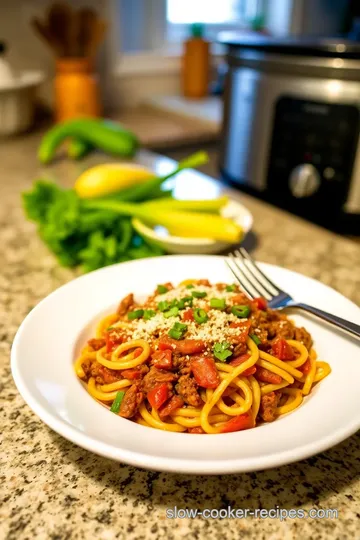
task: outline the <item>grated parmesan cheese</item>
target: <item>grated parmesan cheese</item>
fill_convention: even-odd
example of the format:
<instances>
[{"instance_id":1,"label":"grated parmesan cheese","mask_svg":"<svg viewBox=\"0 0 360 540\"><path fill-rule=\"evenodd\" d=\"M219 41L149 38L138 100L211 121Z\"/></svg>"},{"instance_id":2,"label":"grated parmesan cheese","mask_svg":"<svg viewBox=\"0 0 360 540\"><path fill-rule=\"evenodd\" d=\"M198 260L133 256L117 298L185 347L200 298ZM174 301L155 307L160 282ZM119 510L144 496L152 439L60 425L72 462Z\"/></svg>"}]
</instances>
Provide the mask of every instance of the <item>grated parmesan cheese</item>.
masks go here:
<instances>
[{"instance_id":1,"label":"grated parmesan cheese","mask_svg":"<svg viewBox=\"0 0 360 540\"><path fill-rule=\"evenodd\" d=\"M212 298L224 298L228 305L231 305L231 298L240 293L236 292L219 291L215 286L195 285L194 289L187 289L186 286L179 286L165 293L154 296L145 301L143 307L148 308L150 304L155 310L159 302L167 301L170 302L175 299L179 300L186 296L190 296L193 291L207 292L207 296L203 298L193 298L192 309L206 309L208 317L207 321L201 324L191 321L183 321L182 315L186 310L181 310L177 316L166 318L162 312L157 312L155 316L148 320L140 319L133 320L127 323L126 333L134 339L144 339L150 342L162 335L166 335L176 322L181 322L187 325L187 331L183 338L201 340L207 343L210 349L215 342L229 341L231 343L235 341L244 333L244 328L239 327L235 328L229 328L232 322L241 323L245 323L248 319L239 319L234 315L215 309L209 308L209 300ZM141 308L140 304L137 308Z\"/></svg>"},{"instance_id":2,"label":"grated parmesan cheese","mask_svg":"<svg viewBox=\"0 0 360 540\"><path fill-rule=\"evenodd\" d=\"M197 299L200 300L209 300L212 298L222 298L226 300L230 299L233 296L239 294L239 292L227 292L225 289L221 291L216 288L216 286L194 285L194 288L190 289L186 288L186 286L179 286L171 290L166 293L160 294L155 296L155 302L159 302L165 300L170 301L174 299L178 299L186 296L190 296L193 291L207 292L207 296L203 299Z\"/></svg>"}]
</instances>

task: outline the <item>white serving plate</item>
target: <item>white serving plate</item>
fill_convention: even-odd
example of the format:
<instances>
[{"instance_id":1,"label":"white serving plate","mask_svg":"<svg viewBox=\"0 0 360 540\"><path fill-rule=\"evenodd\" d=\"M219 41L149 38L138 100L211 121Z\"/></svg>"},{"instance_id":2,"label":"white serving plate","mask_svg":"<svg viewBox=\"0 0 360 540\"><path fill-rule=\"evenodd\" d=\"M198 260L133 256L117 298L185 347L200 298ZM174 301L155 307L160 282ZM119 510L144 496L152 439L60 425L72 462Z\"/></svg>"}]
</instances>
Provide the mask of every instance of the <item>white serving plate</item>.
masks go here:
<instances>
[{"instance_id":1,"label":"white serving plate","mask_svg":"<svg viewBox=\"0 0 360 540\"><path fill-rule=\"evenodd\" d=\"M137 218L133 218L132 223L135 229L141 236L163 248L166 252L174 254L212 254L222 252L233 244L218 241L208 238L188 238L169 235L166 230L159 227L155 229L147 225ZM230 199L227 205L222 209L221 214L225 217L233 219L243 229L243 239L251 229L253 222L253 217L249 210L242 204L232 199Z\"/></svg>"},{"instance_id":2,"label":"white serving plate","mask_svg":"<svg viewBox=\"0 0 360 540\"><path fill-rule=\"evenodd\" d=\"M275 467L306 458L337 444L360 429L360 355L359 342L315 320L299 315L293 317L299 325L303 325L312 333L319 356L331 365L332 373L321 382L298 409L272 423L241 432L212 435L196 435L165 432L143 426L115 415L92 398L74 374L73 362L84 343L92 334L97 321L116 306L119 300L129 292L134 291L141 297L152 291L158 283L171 281L175 284L186 278L207 278L212 281L233 282L233 277L220 256L167 256L128 262L111 266L83 276L63 286L39 303L26 318L18 330L11 353L11 364L14 380L22 396L34 412L49 426L67 439L92 452L139 467L165 471L206 474L233 473L258 470ZM316 281L291 271L267 264L260 265L272 280L287 290L297 299L331 311L360 324L360 309L336 291Z\"/></svg>"}]
</instances>

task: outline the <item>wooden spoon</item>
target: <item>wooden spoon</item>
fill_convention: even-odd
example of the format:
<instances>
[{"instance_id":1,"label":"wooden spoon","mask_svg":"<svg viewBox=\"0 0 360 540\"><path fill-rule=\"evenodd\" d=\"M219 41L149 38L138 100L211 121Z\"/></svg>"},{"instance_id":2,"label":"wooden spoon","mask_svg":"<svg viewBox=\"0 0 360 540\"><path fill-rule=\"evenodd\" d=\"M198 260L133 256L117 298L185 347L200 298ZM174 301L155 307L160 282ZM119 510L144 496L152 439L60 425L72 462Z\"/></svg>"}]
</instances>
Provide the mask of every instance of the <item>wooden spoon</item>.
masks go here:
<instances>
[{"instance_id":1,"label":"wooden spoon","mask_svg":"<svg viewBox=\"0 0 360 540\"><path fill-rule=\"evenodd\" d=\"M94 59L99 45L104 39L105 34L107 29L107 23L103 20L97 19L92 33L91 38L87 46L86 54L89 58Z\"/></svg>"},{"instance_id":2,"label":"wooden spoon","mask_svg":"<svg viewBox=\"0 0 360 540\"><path fill-rule=\"evenodd\" d=\"M78 13L78 26L79 24L78 39L79 50L80 56L84 57L89 56L87 52L93 36L95 27L97 22L97 15L95 11L91 8L81 8Z\"/></svg>"},{"instance_id":3,"label":"wooden spoon","mask_svg":"<svg viewBox=\"0 0 360 540\"><path fill-rule=\"evenodd\" d=\"M62 56L71 56L70 43L71 39L70 35L73 15L73 11L70 5L65 2L59 2L50 6L48 13L48 25L50 32L57 42L61 43L62 49Z\"/></svg>"},{"instance_id":4,"label":"wooden spoon","mask_svg":"<svg viewBox=\"0 0 360 540\"><path fill-rule=\"evenodd\" d=\"M51 33L49 27L39 19L35 17L31 19L31 25L35 31L42 39L52 50L53 54L54 52L56 56L63 56L63 48L61 43L59 43L55 36Z\"/></svg>"}]
</instances>

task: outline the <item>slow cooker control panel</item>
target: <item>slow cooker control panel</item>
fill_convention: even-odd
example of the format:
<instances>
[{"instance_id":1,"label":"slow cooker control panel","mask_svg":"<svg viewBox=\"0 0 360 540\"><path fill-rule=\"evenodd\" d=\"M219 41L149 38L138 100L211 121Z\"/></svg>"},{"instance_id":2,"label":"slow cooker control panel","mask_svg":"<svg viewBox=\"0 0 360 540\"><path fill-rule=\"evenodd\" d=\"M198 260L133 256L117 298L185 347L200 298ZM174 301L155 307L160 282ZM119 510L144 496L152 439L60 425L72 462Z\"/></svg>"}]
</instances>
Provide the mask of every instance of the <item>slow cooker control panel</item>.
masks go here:
<instances>
[{"instance_id":1,"label":"slow cooker control panel","mask_svg":"<svg viewBox=\"0 0 360 540\"><path fill-rule=\"evenodd\" d=\"M290 174L289 183L290 190L293 196L297 198L308 197L314 194L320 188L321 182L320 175L318 171L313 165L309 164L301 164L294 168Z\"/></svg>"},{"instance_id":2,"label":"slow cooker control panel","mask_svg":"<svg viewBox=\"0 0 360 540\"><path fill-rule=\"evenodd\" d=\"M289 97L283 97L278 100L276 106L268 168L267 191L269 198L295 211L314 212L328 212L330 208L340 208L347 198L352 175L355 155L358 146L360 119L359 109L354 105L308 101Z\"/></svg>"}]
</instances>

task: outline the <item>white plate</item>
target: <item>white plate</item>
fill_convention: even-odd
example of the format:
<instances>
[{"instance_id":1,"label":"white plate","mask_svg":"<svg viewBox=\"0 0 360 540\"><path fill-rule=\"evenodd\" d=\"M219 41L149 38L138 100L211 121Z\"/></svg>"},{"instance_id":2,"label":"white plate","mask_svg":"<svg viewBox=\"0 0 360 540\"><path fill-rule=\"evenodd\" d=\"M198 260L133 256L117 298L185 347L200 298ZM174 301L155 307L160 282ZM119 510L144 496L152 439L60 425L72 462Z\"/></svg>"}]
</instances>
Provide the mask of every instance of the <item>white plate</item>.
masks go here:
<instances>
[{"instance_id":1,"label":"white plate","mask_svg":"<svg viewBox=\"0 0 360 540\"><path fill-rule=\"evenodd\" d=\"M74 374L73 362L82 345L92 332L96 321L113 307L130 291L136 291L139 296L146 295L159 283L171 280L176 284L186 278L207 278L212 281L233 282L233 277L220 256L168 256L129 262L109 267L81 277L65 285L43 300L27 317L18 331L12 348L11 361L13 377L22 396L35 413L49 426L66 438L95 453L136 466L165 471L211 474L258 470L281 465L308 457L340 442L360 428L360 350L357 342L315 321L298 316L293 317L311 332L320 358L330 363L333 372L319 384L298 410L275 421L243 432L214 435L195 435L165 432L145 427L112 414L89 395ZM297 298L360 324L360 309L337 292L322 284L293 272L263 263L262 268L270 277Z\"/></svg>"},{"instance_id":2,"label":"white plate","mask_svg":"<svg viewBox=\"0 0 360 540\"><path fill-rule=\"evenodd\" d=\"M137 218L133 218L132 223L135 229L142 237L153 242L163 248L166 252L174 254L206 254L219 253L230 247L233 244L218 241L208 238L191 238L174 236L170 235L164 228L159 227L153 228L147 225ZM233 219L243 230L243 239L251 229L253 224L253 216L247 208L237 201L230 199L228 203L221 211L222 216Z\"/></svg>"}]
</instances>

